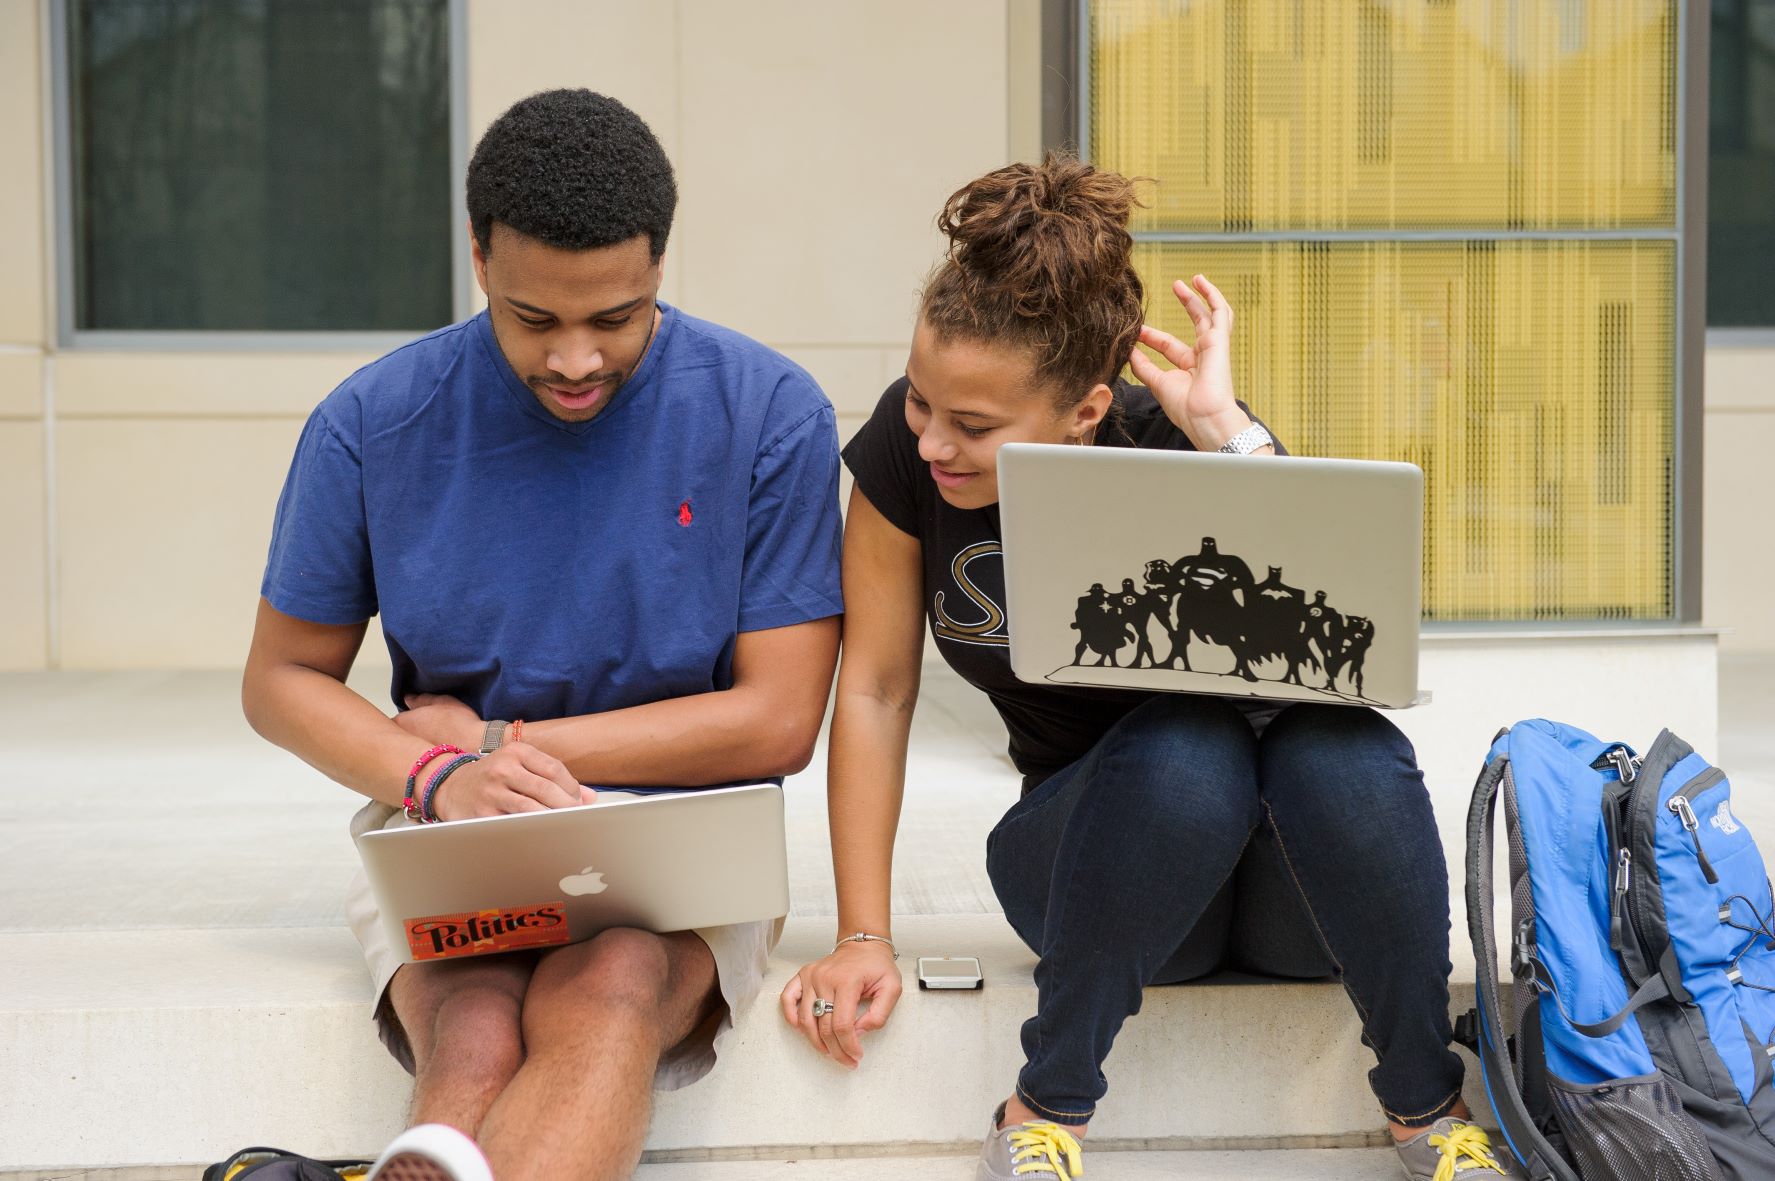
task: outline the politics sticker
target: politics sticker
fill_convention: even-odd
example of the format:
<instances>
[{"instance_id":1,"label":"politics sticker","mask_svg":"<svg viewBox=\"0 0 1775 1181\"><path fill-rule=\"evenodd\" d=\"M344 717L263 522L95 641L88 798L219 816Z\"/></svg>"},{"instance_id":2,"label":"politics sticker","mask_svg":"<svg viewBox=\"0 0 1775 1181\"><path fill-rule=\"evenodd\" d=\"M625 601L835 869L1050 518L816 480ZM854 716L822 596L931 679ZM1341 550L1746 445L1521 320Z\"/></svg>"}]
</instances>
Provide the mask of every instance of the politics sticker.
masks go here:
<instances>
[{"instance_id":1,"label":"politics sticker","mask_svg":"<svg viewBox=\"0 0 1775 1181\"><path fill-rule=\"evenodd\" d=\"M498 953L529 948L563 945L571 941L563 902L559 901L523 907L485 909L480 911L409 919L404 924L413 958L417 961Z\"/></svg>"}]
</instances>

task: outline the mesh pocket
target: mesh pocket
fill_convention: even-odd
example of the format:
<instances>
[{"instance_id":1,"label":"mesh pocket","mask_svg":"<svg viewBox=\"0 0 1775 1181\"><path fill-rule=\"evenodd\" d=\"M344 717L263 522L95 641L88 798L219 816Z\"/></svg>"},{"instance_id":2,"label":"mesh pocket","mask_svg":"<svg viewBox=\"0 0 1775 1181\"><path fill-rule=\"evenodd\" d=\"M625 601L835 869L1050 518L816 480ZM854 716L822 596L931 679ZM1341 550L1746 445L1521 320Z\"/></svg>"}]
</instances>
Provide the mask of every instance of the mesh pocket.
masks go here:
<instances>
[{"instance_id":1,"label":"mesh pocket","mask_svg":"<svg viewBox=\"0 0 1775 1181\"><path fill-rule=\"evenodd\" d=\"M1698 1128L1691 1122L1670 1082L1660 1074L1578 1086L1550 1076L1556 1117L1567 1139L1567 1148L1586 1181L1718 1181L1713 1156Z\"/></svg>"}]
</instances>

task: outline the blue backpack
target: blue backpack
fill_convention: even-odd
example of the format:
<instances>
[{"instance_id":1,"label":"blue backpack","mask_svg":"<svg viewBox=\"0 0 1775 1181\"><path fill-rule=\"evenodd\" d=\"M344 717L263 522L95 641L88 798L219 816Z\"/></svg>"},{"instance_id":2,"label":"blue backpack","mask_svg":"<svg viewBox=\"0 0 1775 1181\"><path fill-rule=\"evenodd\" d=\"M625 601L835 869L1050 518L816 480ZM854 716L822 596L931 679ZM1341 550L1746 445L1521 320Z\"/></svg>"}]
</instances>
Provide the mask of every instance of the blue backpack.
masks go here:
<instances>
[{"instance_id":1,"label":"blue backpack","mask_svg":"<svg viewBox=\"0 0 1775 1181\"><path fill-rule=\"evenodd\" d=\"M1499 732L1476 787L1468 819L1467 903L1477 966L1477 1007L1458 1026L1481 1060L1487 1091L1511 1154L1535 1181L1766 1181L1775 1177L1775 900L1758 846L1732 811L1727 777L1667 730L1642 755L1569 726L1534 719ZM1502 1003L1493 903L1495 799L1502 795L1509 852L1511 988Z\"/></svg>"}]
</instances>

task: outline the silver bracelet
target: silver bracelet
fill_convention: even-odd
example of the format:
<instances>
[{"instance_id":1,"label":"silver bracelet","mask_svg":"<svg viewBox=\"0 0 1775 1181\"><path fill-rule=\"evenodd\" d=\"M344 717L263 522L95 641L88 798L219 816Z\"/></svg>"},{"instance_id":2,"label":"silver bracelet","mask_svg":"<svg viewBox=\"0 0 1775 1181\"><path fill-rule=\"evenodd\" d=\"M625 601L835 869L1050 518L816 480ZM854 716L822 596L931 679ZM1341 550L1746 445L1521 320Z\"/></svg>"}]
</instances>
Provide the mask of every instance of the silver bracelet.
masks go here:
<instances>
[{"instance_id":1,"label":"silver bracelet","mask_svg":"<svg viewBox=\"0 0 1775 1181\"><path fill-rule=\"evenodd\" d=\"M1274 439L1268 430L1261 424L1254 423L1230 438L1219 447L1218 452L1229 454L1248 455L1268 445L1273 445Z\"/></svg>"},{"instance_id":2,"label":"silver bracelet","mask_svg":"<svg viewBox=\"0 0 1775 1181\"><path fill-rule=\"evenodd\" d=\"M858 932L852 935L840 939L833 949L833 954L846 943L882 942L887 945L893 953L893 957L896 961L900 957L892 941L886 938L864 932Z\"/></svg>"}]
</instances>

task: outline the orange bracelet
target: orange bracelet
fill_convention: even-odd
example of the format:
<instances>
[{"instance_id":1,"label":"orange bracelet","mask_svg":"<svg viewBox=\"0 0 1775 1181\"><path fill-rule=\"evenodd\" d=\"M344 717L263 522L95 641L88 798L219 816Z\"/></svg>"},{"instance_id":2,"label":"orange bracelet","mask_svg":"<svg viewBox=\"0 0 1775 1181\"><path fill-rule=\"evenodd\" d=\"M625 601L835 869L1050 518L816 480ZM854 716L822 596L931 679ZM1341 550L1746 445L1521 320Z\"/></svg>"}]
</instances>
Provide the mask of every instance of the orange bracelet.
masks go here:
<instances>
[{"instance_id":1,"label":"orange bracelet","mask_svg":"<svg viewBox=\"0 0 1775 1181\"><path fill-rule=\"evenodd\" d=\"M524 724L522 719L516 719L511 724L511 736L510 741L513 743L518 743L523 741L522 734Z\"/></svg>"}]
</instances>

